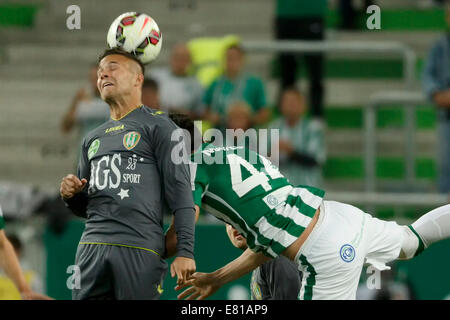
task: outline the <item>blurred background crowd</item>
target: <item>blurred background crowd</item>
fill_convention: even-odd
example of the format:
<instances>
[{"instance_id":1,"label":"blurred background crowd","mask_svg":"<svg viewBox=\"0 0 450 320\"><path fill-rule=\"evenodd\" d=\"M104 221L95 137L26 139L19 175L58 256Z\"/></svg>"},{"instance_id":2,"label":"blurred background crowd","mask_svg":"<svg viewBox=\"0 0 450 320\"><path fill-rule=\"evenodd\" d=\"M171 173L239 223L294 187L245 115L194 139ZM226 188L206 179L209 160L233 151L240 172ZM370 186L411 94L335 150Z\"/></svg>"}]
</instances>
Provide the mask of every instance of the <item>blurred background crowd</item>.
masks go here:
<instances>
[{"instance_id":1,"label":"blurred background crowd","mask_svg":"<svg viewBox=\"0 0 450 320\"><path fill-rule=\"evenodd\" d=\"M434 207L448 203L450 191L450 41L448 34L450 19L450 5L447 1L376 0L202 0L124 1L0 0L0 146L0 201L6 221L6 230L29 271L29 280L37 290L58 299L71 299L66 283L68 266L72 265L77 244L83 228L83 221L72 216L59 199L59 181L68 172L75 172L82 136L109 119L109 107L100 99L96 84L96 58L106 47L106 31L115 17L126 11L144 12L155 18L162 32L163 44L159 58L147 67L142 100L145 105L156 109L186 113L194 120L203 120L202 129L279 129L279 170L293 183L316 186L327 190L330 199L348 202L370 211L374 216L406 223ZM362 299L444 299L450 296L450 245L448 241L429 253L428 262L396 263L391 272L384 273L382 290L368 290L363 276L358 297ZM205 213L198 226L197 237L214 236L228 245L223 225L215 224ZM310 52L300 45L294 50L282 51L280 44L287 41L330 42L336 47ZM198 269L211 270L221 264L219 260L212 263L207 257L214 254L206 244L199 243L196 249ZM75 3L81 8L81 29L69 30L66 25L67 7ZM223 288L223 299L246 298L249 290L245 279L238 285ZM374 4L380 8L380 29L368 30L366 9ZM0 299L18 297L8 280L0 277ZM369 177L367 154L368 141L373 141L373 177ZM222 258L225 263L240 253L229 245ZM369 131L368 109L375 112L374 131ZM424 275L424 268L434 268L434 273ZM413 164L412 171L408 172L408 162ZM173 298L175 294L168 292L166 298Z\"/></svg>"}]
</instances>

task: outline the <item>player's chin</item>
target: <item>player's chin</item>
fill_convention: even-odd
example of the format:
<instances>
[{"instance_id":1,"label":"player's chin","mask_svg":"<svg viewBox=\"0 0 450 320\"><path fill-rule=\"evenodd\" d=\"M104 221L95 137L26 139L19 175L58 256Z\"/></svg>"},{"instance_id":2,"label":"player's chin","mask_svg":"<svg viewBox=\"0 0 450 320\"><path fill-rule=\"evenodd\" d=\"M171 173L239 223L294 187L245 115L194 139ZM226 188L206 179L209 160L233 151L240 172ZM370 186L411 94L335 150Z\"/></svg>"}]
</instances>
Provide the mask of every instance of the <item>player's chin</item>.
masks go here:
<instances>
[{"instance_id":1,"label":"player's chin","mask_svg":"<svg viewBox=\"0 0 450 320\"><path fill-rule=\"evenodd\" d=\"M115 90L111 90L113 89L110 87L105 87L101 90L100 95L101 93L101 98L105 101L113 101L116 94Z\"/></svg>"}]
</instances>

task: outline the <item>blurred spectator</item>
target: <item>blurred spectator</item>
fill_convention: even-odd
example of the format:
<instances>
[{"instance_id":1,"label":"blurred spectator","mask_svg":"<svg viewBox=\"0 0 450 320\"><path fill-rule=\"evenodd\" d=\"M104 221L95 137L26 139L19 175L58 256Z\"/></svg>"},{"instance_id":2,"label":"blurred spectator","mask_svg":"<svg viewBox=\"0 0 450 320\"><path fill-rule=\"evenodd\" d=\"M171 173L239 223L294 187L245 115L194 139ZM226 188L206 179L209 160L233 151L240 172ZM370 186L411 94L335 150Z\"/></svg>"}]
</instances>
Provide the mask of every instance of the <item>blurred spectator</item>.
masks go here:
<instances>
[{"instance_id":1,"label":"blurred spectator","mask_svg":"<svg viewBox=\"0 0 450 320\"><path fill-rule=\"evenodd\" d=\"M437 107L437 113L438 157L438 188L440 192L446 193L450 193L450 100L450 34L448 32L444 35L433 44L426 60L423 75L423 84L424 90L427 96ZM447 25L450 27L450 1L446 1L445 8Z\"/></svg>"},{"instance_id":2,"label":"blurred spectator","mask_svg":"<svg viewBox=\"0 0 450 320\"><path fill-rule=\"evenodd\" d=\"M252 112L250 106L246 103L242 101L237 101L230 106L228 110L227 117L227 128L236 130L241 128L244 132L251 127L251 118Z\"/></svg>"},{"instance_id":3,"label":"blurred spectator","mask_svg":"<svg viewBox=\"0 0 450 320\"><path fill-rule=\"evenodd\" d=\"M196 77L189 74L191 63L191 57L188 48L185 44L177 44L172 51L170 59L170 67L152 69L148 74L158 83L161 108L164 111L170 111L188 114L193 119L197 117L200 111L201 101L203 93L203 89Z\"/></svg>"},{"instance_id":4,"label":"blurred spectator","mask_svg":"<svg viewBox=\"0 0 450 320\"><path fill-rule=\"evenodd\" d=\"M242 101L236 101L228 107L226 122L226 128L234 130L232 137L227 136L227 146L231 143L234 145L244 145L248 148L254 151L257 151L256 139L248 141L248 136L246 131L251 128L252 123L251 121L252 113L251 108L246 102ZM226 134L230 134L229 132Z\"/></svg>"},{"instance_id":5,"label":"blurred spectator","mask_svg":"<svg viewBox=\"0 0 450 320\"><path fill-rule=\"evenodd\" d=\"M75 95L69 108L62 120L61 129L63 133L69 133L76 125L79 126L80 132L79 131L80 141L90 131L94 129L109 119L110 116L109 107L100 97L97 87L97 64L91 66L89 73L89 79L90 85L89 89L84 88L80 88Z\"/></svg>"},{"instance_id":6,"label":"blurred spectator","mask_svg":"<svg viewBox=\"0 0 450 320\"><path fill-rule=\"evenodd\" d=\"M12 246L21 266L24 277L26 282L34 292L41 293L43 292L43 288L40 276L27 265L26 261L23 260L23 245L21 241L17 236L13 234L9 234L7 237ZM0 300L21 300L21 295L13 281L5 274L2 271L0 274Z\"/></svg>"},{"instance_id":7,"label":"blurred spectator","mask_svg":"<svg viewBox=\"0 0 450 320\"><path fill-rule=\"evenodd\" d=\"M209 121L214 125L224 126L226 121L227 109L233 102L240 101L245 101L252 108L252 124L258 125L266 122L270 115L270 111L266 105L266 98L264 85L261 79L257 77L244 72L244 50L238 45L232 45L227 50L225 56L225 73L213 82L206 91L203 100L206 106L205 115L205 119Z\"/></svg>"},{"instance_id":8,"label":"blurred spectator","mask_svg":"<svg viewBox=\"0 0 450 320\"><path fill-rule=\"evenodd\" d=\"M154 79L150 78L145 78L142 87L142 102L144 105L149 107L153 109L160 109L159 84Z\"/></svg>"},{"instance_id":9,"label":"blurred spectator","mask_svg":"<svg viewBox=\"0 0 450 320\"><path fill-rule=\"evenodd\" d=\"M204 88L209 87L211 83L223 73L224 67L224 57L226 50L229 46L239 44L239 37L232 35L227 35L223 37L205 37L195 38L189 41L187 45L189 49L191 56L193 73Z\"/></svg>"},{"instance_id":10,"label":"blurred spectator","mask_svg":"<svg viewBox=\"0 0 450 320\"><path fill-rule=\"evenodd\" d=\"M275 34L277 40L302 40L311 41L324 39L325 18L327 7L327 0L276 0ZM304 57L309 76L309 94L312 116L319 118L323 117L323 97L324 93L323 84L323 63L324 59L322 54L305 54ZM298 70L297 55L293 54L284 53L279 56L281 84L280 82L280 92L296 83Z\"/></svg>"},{"instance_id":11,"label":"blurred spectator","mask_svg":"<svg viewBox=\"0 0 450 320\"><path fill-rule=\"evenodd\" d=\"M301 92L295 88L291 87L284 90L281 97L281 104L280 109L283 116L269 124L269 129L280 129L279 136L280 136L279 147L279 155L280 171L288 178L292 184L297 185L302 184L320 187L322 183L322 167L325 162L326 155L325 148L323 128L320 122L305 116L307 111L305 99Z\"/></svg>"}]
</instances>

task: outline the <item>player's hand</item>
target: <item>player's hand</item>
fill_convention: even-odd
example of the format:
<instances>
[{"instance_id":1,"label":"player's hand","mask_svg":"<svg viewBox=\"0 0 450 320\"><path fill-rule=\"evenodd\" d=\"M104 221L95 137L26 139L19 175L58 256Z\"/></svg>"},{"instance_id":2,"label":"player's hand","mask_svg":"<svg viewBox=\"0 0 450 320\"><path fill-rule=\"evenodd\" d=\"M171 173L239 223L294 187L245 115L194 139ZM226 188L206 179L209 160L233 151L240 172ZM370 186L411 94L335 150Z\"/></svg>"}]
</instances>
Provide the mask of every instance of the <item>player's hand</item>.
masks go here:
<instances>
[{"instance_id":1,"label":"player's hand","mask_svg":"<svg viewBox=\"0 0 450 320\"><path fill-rule=\"evenodd\" d=\"M171 273L172 279L176 274L177 278L177 285L180 285L185 283L191 276L196 270L196 267L195 260L185 257L176 257L174 261L172 262L171 267Z\"/></svg>"},{"instance_id":2,"label":"player's hand","mask_svg":"<svg viewBox=\"0 0 450 320\"><path fill-rule=\"evenodd\" d=\"M72 174L69 174L63 178L60 187L60 195L64 198L68 199L73 197L76 194L82 191L87 183L87 179L84 178L80 180L79 178Z\"/></svg>"},{"instance_id":3,"label":"player's hand","mask_svg":"<svg viewBox=\"0 0 450 320\"><path fill-rule=\"evenodd\" d=\"M178 299L195 300L193 299L202 300L210 296L216 292L220 287L219 281L216 280L212 273L205 273L195 272L191 277L191 278L181 285L177 285L175 288L177 291L189 286L191 286L178 295Z\"/></svg>"},{"instance_id":4,"label":"player's hand","mask_svg":"<svg viewBox=\"0 0 450 320\"><path fill-rule=\"evenodd\" d=\"M31 291L25 291L27 292L22 292L21 295L22 300L55 300L45 295L41 294Z\"/></svg>"}]
</instances>

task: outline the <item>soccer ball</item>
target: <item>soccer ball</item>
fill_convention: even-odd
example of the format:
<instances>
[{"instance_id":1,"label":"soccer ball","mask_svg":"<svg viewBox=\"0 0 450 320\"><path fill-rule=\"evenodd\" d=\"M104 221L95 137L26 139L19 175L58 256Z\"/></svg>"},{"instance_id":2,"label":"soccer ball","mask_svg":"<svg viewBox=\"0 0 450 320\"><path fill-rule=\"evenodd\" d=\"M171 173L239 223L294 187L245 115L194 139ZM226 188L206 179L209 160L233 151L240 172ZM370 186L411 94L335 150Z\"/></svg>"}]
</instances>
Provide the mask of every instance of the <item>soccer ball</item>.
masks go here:
<instances>
[{"instance_id":1,"label":"soccer ball","mask_svg":"<svg viewBox=\"0 0 450 320\"><path fill-rule=\"evenodd\" d=\"M109 29L107 36L107 42L110 48L120 47L126 51L135 55L143 64L147 64L156 59L160 52L162 43L162 36L158 26L153 18L146 14L133 12L128 12L120 15L114 20Z\"/></svg>"}]
</instances>

